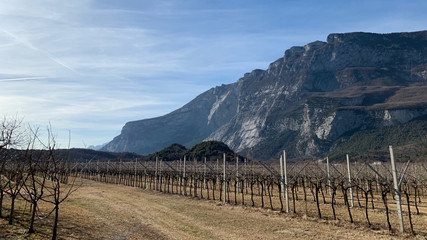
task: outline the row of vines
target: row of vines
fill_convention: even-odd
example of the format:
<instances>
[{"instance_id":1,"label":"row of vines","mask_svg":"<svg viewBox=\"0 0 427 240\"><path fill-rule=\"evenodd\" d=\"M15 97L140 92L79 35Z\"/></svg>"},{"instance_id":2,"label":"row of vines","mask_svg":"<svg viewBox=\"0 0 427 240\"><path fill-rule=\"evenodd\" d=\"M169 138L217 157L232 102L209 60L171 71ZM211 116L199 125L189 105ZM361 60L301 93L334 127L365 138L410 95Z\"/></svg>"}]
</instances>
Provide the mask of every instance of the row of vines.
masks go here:
<instances>
[{"instance_id":1,"label":"row of vines","mask_svg":"<svg viewBox=\"0 0 427 240\"><path fill-rule=\"evenodd\" d=\"M393 173L390 163L382 162L369 163L365 162L331 163L326 159L284 165L278 161L269 163L237 158L228 158L224 155L215 160L197 159L189 160L185 159L167 162L160 159L153 161L138 161L96 162L76 163L71 171L79 177L112 184L120 184L172 194L178 194L195 198L220 201L230 204L264 208L291 214L354 224L380 230L387 230L391 233L402 231L408 234L427 236L427 213L426 194L427 168L421 163L398 163L396 169L398 181L398 188L393 187Z\"/></svg>"}]
</instances>

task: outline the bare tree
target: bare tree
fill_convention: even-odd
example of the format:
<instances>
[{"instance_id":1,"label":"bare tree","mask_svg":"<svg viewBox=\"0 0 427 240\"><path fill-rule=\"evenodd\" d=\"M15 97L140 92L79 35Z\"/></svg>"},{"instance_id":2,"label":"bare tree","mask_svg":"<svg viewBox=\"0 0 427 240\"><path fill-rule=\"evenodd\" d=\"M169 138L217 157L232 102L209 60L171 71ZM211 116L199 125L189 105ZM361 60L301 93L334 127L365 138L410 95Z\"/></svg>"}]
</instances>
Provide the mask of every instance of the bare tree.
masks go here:
<instances>
[{"instance_id":1,"label":"bare tree","mask_svg":"<svg viewBox=\"0 0 427 240\"><path fill-rule=\"evenodd\" d=\"M10 180L5 176L6 161L7 162L9 158L9 156L8 156L10 152L3 148L2 150L0 147L0 218L2 217L2 213L4 194L5 192Z\"/></svg>"},{"instance_id":2,"label":"bare tree","mask_svg":"<svg viewBox=\"0 0 427 240\"><path fill-rule=\"evenodd\" d=\"M22 142L22 138L23 134L21 130L21 128L22 120L20 120L16 118L8 119L5 117L1 120L0 125L0 149L8 148L19 144Z\"/></svg>"},{"instance_id":3,"label":"bare tree","mask_svg":"<svg viewBox=\"0 0 427 240\"><path fill-rule=\"evenodd\" d=\"M73 177L71 181L69 181L70 174L69 167L67 163L64 159L56 158L54 152L56 145L54 137L50 128L48 128L48 143L45 147L49 153L49 167L47 173L47 177L51 180L46 183L45 188L47 192L41 200L55 205L50 213L54 212L54 221L52 231L52 240L57 240L57 235L59 216L59 206L74 192L78 189L78 185L76 183L76 177Z\"/></svg>"},{"instance_id":4,"label":"bare tree","mask_svg":"<svg viewBox=\"0 0 427 240\"><path fill-rule=\"evenodd\" d=\"M21 129L21 124L22 120L18 120L17 118L11 119L7 119L5 116L0 123L0 218L2 215L2 210L3 204L4 194L10 182L10 179L6 178L5 174L6 168L6 162L11 158L9 148L19 144L22 139L21 138L22 134Z\"/></svg>"},{"instance_id":5,"label":"bare tree","mask_svg":"<svg viewBox=\"0 0 427 240\"><path fill-rule=\"evenodd\" d=\"M49 155L50 151L38 151L37 154L34 150L34 146L36 141L41 141L38 137L38 128L34 129L30 128L31 134L30 138L31 148L27 148L26 162L28 169L28 181L24 182L23 189L23 193L21 193L21 197L25 200L31 204L31 212L30 225L28 231L30 233L34 233L34 223L39 201L44 195L44 190L46 183L47 179L47 175L49 167L49 161L50 157Z\"/></svg>"},{"instance_id":6,"label":"bare tree","mask_svg":"<svg viewBox=\"0 0 427 240\"><path fill-rule=\"evenodd\" d=\"M25 162L20 159L14 159L9 165L9 167L6 167L5 175L8 180L8 183L6 193L10 196L11 200L11 204L9 218L9 224L12 225L13 223L14 214L15 206L15 201L24 185L28 177L26 173L27 169L26 168ZM26 151L25 156L24 154L23 158L26 158L28 151Z\"/></svg>"}]
</instances>

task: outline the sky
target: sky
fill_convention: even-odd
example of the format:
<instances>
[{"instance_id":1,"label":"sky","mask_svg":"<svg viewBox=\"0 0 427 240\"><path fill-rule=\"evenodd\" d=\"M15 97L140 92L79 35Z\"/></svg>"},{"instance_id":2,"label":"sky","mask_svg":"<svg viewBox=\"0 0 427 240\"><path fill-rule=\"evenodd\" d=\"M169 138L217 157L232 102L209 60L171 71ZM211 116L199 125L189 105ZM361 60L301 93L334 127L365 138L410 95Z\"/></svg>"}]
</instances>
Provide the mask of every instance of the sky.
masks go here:
<instances>
[{"instance_id":1,"label":"sky","mask_svg":"<svg viewBox=\"0 0 427 240\"><path fill-rule=\"evenodd\" d=\"M427 0L394 1L362 0L357 1L249 0L155 0L1 0L0 5L0 116L22 118L23 124L44 129L50 125L55 135L58 147L84 147L106 143L118 135L126 122L155 117L166 114L182 106L206 90L219 85L232 83L254 69L266 69L270 63L283 56L285 50L293 46L301 46L317 40L325 41L328 34L359 31L383 33L427 30Z\"/></svg>"}]
</instances>

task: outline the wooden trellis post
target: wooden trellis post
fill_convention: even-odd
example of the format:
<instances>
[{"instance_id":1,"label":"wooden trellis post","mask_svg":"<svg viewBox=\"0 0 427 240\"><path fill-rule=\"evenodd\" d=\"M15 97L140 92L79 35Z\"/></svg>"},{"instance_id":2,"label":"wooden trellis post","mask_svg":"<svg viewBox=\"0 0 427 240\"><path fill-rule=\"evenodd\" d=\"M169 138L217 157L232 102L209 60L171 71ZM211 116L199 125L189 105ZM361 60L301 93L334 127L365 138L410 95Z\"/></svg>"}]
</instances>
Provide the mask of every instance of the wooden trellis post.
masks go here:
<instances>
[{"instance_id":1,"label":"wooden trellis post","mask_svg":"<svg viewBox=\"0 0 427 240\"><path fill-rule=\"evenodd\" d=\"M204 158L204 165L203 180L203 189L206 189L206 168L207 160L205 156Z\"/></svg>"},{"instance_id":2,"label":"wooden trellis post","mask_svg":"<svg viewBox=\"0 0 427 240\"><path fill-rule=\"evenodd\" d=\"M179 193L182 194L182 172L183 174L182 170L181 157L179 160L179 180L178 178L179 184Z\"/></svg>"},{"instance_id":3,"label":"wooden trellis post","mask_svg":"<svg viewBox=\"0 0 427 240\"><path fill-rule=\"evenodd\" d=\"M227 154L223 153L223 181L224 185L223 190L223 202L226 203L226 192L227 188L226 179L226 155Z\"/></svg>"},{"instance_id":4,"label":"wooden trellis post","mask_svg":"<svg viewBox=\"0 0 427 240\"><path fill-rule=\"evenodd\" d=\"M395 193L396 204L400 229L401 232L404 232L404 228L402 212L401 203L400 187L397 180L397 174L396 170L395 163L394 155L392 146L389 146L390 155L392 171L393 180L393 184Z\"/></svg>"},{"instance_id":5,"label":"wooden trellis post","mask_svg":"<svg viewBox=\"0 0 427 240\"><path fill-rule=\"evenodd\" d=\"M347 165L348 175L348 179L350 195L351 207L354 207L354 203L352 187L351 175L350 164L349 156L350 155L346 154Z\"/></svg>"},{"instance_id":6,"label":"wooden trellis post","mask_svg":"<svg viewBox=\"0 0 427 240\"><path fill-rule=\"evenodd\" d=\"M137 185L137 158L135 158L134 174L134 187L138 186Z\"/></svg>"},{"instance_id":7,"label":"wooden trellis post","mask_svg":"<svg viewBox=\"0 0 427 240\"><path fill-rule=\"evenodd\" d=\"M157 192L157 182L158 168L158 158L156 155L155 170L155 180L154 187Z\"/></svg>"},{"instance_id":8,"label":"wooden trellis post","mask_svg":"<svg viewBox=\"0 0 427 240\"><path fill-rule=\"evenodd\" d=\"M283 164L283 155L280 155L280 160L279 158L280 164L280 170L281 180L280 178L281 182L281 189L283 199L285 197L284 188L284 179Z\"/></svg>"},{"instance_id":9,"label":"wooden trellis post","mask_svg":"<svg viewBox=\"0 0 427 240\"><path fill-rule=\"evenodd\" d=\"M247 180L247 158L244 158L244 182L243 182L246 193L246 194L248 193L247 190L247 185L248 187Z\"/></svg>"},{"instance_id":10,"label":"wooden trellis post","mask_svg":"<svg viewBox=\"0 0 427 240\"><path fill-rule=\"evenodd\" d=\"M183 178L184 184L183 191L183 195L186 195L186 179L185 181L186 175L186 156L184 156L183 165Z\"/></svg>"},{"instance_id":11,"label":"wooden trellis post","mask_svg":"<svg viewBox=\"0 0 427 240\"><path fill-rule=\"evenodd\" d=\"M120 158L119 165L119 175L118 184L122 183L121 182L121 169L122 161Z\"/></svg>"},{"instance_id":12,"label":"wooden trellis post","mask_svg":"<svg viewBox=\"0 0 427 240\"><path fill-rule=\"evenodd\" d=\"M186 175L186 156L184 156L183 165L183 176L185 179Z\"/></svg>"},{"instance_id":13,"label":"wooden trellis post","mask_svg":"<svg viewBox=\"0 0 427 240\"><path fill-rule=\"evenodd\" d=\"M162 189L162 159L160 159L159 164L159 180L158 182L160 191L164 191Z\"/></svg>"},{"instance_id":14,"label":"wooden trellis post","mask_svg":"<svg viewBox=\"0 0 427 240\"><path fill-rule=\"evenodd\" d=\"M96 168L97 176L97 181L99 181L99 160L97 160Z\"/></svg>"},{"instance_id":15,"label":"wooden trellis post","mask_svg":"<svg viewBox=\"0 0 427 240\"><path fill-rule=\"evenodd\" d=\"M197 197L197 177L196 179L197 171L197 159L195 156L193 159L193 189L194 189L193 193L194 197Z\"/></svg>"},{"instance_id":16,"label":"wooden trellis post","mask_svg":"<svg viewBox=\"0 0 427 240\"><path fill-rule=\"evenodd\" d=\"M331 186L330 173L329 163L329 159L330 158L326 157L327 171L328 187L329 195L332 196Z\"/></svg>"},{"instance_id":17,"label":"wooden trellis post","mask_svg":"<svg viewBox=\"0 0 427 240\"><path fill-rule=\"evenodd\" d=\"M149 185L148 187L147 180L147 172L148 164L147 160L145 161L144 162L144 188L147 189L148 189Z\"/></svg>"},{"instance_id":18,"label":"wooden trellis post","mask_svg":"<svg viewBox=\"0 0 427 240\"><path fill-rule=\"evenodd\" d=\"M111 178L110 177L110 160L108 160L107 163L107 178L108 178L107 182L109 183L111 182L109 182Z\"/></svg>"},{"instance_id":19,"label":"wooden trellis post","mask_svg":"<svg viewBox=\"0 0 427 240\"><path fill-rule=\"evenodd\" d=\"M219 167L219 160L217 157L216 166L216 170L215 168L216 174L216 185L215 183L216 187L219 182L219 174L220 176L219 172L220 174Z\"/></svg>"},{"instance_id":20,"label":"wooden trellis post","mask_svg":"<svg viewBox=\"0 0 427 240\"><path fill-rule=\"evenodd\" d=\"M237 155L236 160L236 182L237 194L239 191L239 180L238 182L239 178L239 170L238 172L239 166L239 158Z\"/></svg>"},{"instance_id":21,"label":"wooden trellis post","mask_svg":"<svg viewBox=\"0 0 427 240\"><path fill-rule=\"evenodd\" d=\"M287 170L286 153L284 149L283 151L283 172L284 178L285 192L284 190L285 195L286 209L286 213L289 213L289 198L288 187Z\"/></svg>"}]
</instances>

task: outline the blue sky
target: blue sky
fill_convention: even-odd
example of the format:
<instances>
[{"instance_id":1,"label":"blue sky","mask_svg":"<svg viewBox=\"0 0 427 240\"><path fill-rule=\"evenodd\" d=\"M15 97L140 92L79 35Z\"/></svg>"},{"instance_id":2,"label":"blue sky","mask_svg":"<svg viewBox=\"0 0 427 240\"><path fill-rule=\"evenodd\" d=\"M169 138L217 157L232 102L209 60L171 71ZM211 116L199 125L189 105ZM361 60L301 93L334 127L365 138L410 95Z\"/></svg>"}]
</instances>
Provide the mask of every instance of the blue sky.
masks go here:
<instances>
[{"instance_id":1,"label":"blue sky","mask_svg":"<svg viewBox=\"0 0 427 240\"><path fill-rule=\"evenodd\" d=\"M0 115L22 117L25 123L45 128L50 122L55 133L59 147L68 147L68 132L71 132L71 147L81 147L105 143L120 133L122 126L129 121L161 116L180 107L204 91L218 85L235 82L245 73L257 68L266 69L270 63L283 56L284 51L292 46L303 45L316 40L324 41L329 33L362 31L384 33L393 32L427 30L427 1L422 0L400 1L296 1L205 0L184 1L160 0L153 1L139 0L79 0L69 1L47 0L1 0L0 5Z\"/></svg>"}]
</instances>

